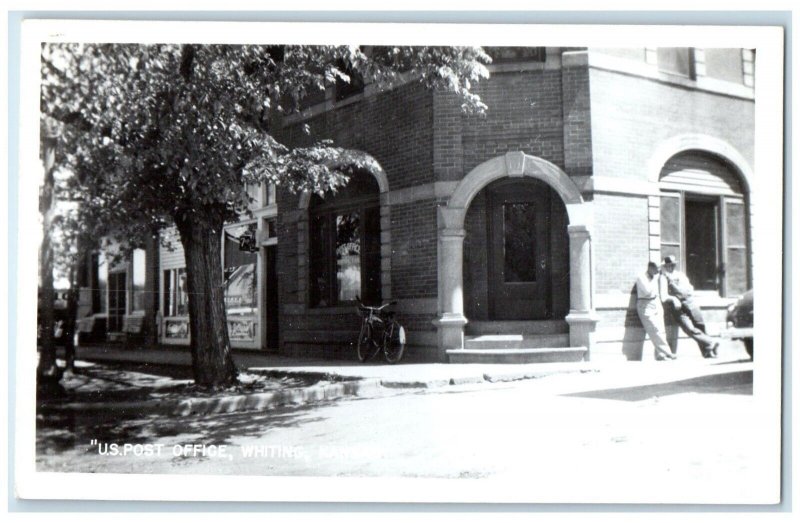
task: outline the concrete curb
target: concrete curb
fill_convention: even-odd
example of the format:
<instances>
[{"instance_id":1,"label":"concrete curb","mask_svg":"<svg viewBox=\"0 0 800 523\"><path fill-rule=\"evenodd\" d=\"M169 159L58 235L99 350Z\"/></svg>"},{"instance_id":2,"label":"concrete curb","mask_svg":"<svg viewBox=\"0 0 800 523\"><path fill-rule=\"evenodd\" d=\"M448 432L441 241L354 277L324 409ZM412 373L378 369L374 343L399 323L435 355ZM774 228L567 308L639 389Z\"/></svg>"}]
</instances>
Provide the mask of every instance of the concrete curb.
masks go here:
<instances>
[{"instance_id":1,"label":"concrete curb","mask_svg":"<svg viewBox=\"0 0 800 523\"><path fill-rule=\"evenodd\" d=\"M487 381L485 375L481 375L479 376L468 376L452 378L449 381L449 385L458 385L479 384Z\"/></svg>"},{"instance_id":2,"label":"concrete curb","mask_svg":"<svg viewBox=\"0 0 800 523\"><path fill-rule=\"evenodd\" d=\"M299 388L207 398L187 398L117 402L71 403L63 405L44 404L39 408L44 412L56 412L126 414L158 414L172 416L210 415L249 411L254 412L263 411L282 406L300 406L317 402L352 397L377 397L382 392L404 389L433 389L456 385L506 382L533 379L559 374L583 372L587 369L562 369L532 373L516 373L486 374L427 380L397 380L374 378L360 378L329 372L307 371L285 371L271 369L257 371L271 377L302 377L331 382Z\"/></svg>"},{"instance_id":3,"label":"concrete curb","mask_svg":"<svg viewBox=\"0 0 800 523\"><path fill-rule=\"evenodd\" d=\"M450 385L451 380L445 379L436 379L432 380L423 381L407 380L381 380L380 385L385 388L398 389L421 388L436 388Z\"/></svg>"},{"instance_id":4,"label":"concrete curb","mask_svg":"<svg viewBox=\"0 0 800 523\"><path fill-rule=\"evenodd\" d=\"M112 412L159 414L175 416L205 415L230 413L244 411L263 411L282 406L298 406L320 401L339 399L345 397L370 396L375 395L380 389L380 382L376 379L365 379L315 385L301 388L208 398L192 398L165 400L151 400L123 402L72 403L64 405L44 405L40 407L42 411L61 412L97 413L105 411Z\"/></svg>"},{"instance_id":5,"label":"concrete curb","mask_svg":"<svg viewBox=\"0 0 800 523\"><path fill-rule=\"evenodd\" d=\"M352 397L370 398L411 389L436 389L460 385L489 384L537 379L558 375L602 372L602 368L584 366L573 368L564 368L523 372L487 372L457 377L422 380L385 379L374 377L358 377L329 372L269 369L253 369L257 372L273 377L303 377L325 382L309 386L281 390L205 398L183 398L118 402L72 403L62 405L44 404L38 408L43 412L104 414L110 415L127 414L159 414L173 416L210 415L249 411L253 412L264 411L283 406L300 406L317 402Z\"/></svg>"},{"instance_id":6,"label":"concrete curb","mask_svg":"<svg viewBox=\"0 0 800 523\"><path fill-rule=\"evenodd\" d=\"M564 369L548 371L525 372L513 373L502 373L498 374L490 373L486 373L482 376L484 380L491 383L510 382L523 380L538 379L550 376L568 374L572 374L596 372L601 372L595 368L578 368L576 369Z\"/></svg>"}]
</instances>

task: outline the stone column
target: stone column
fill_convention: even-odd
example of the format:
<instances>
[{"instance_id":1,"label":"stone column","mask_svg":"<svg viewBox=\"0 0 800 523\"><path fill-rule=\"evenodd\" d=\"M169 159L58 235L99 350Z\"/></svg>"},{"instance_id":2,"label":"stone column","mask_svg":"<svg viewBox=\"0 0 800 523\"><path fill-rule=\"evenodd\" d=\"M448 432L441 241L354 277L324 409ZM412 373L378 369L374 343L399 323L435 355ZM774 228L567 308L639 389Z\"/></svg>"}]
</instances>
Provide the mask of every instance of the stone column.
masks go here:
<instances>
[{"instance_id":1,"label":"stone column","mask_svg":"<svg viewBox=\"0 0 800 523\"><path fill-rule=\"evenodd\" d=\"M598 319L593 307L592 285L593 281L593 266L590 230L584 225L568 225L570 260L570 311L566 318L569 325L571 346L583 346L588 348L590 353L594 342L594 333Z\"/></svg>"},{"instance_id":2,"label":"stone column","mask_svg":"<svg viewBox=\"0 0 800 523\"><path fill-rule=\"evenodd\" d=\"M447 356L446 350L463 349L464 345L464 327L468 320L464 317L463 286L463 244L465 233L463 226L463 217L466 209L458 209L440 208L439 218L440 224L438 242L438 317L433 323L437 326L438 344L441 359L446 362Z\"/></svg>"},{"instance_id":3,"label":"stone column","mask_svg":"<svg viewBox=\"0 0 800 523\"><path fill-rule=\"evenodd\" d=\"M592 308L591 286L592 282L591 243L591 235L586 225L568 225L570 260L570 310L576 312L589 312Z\"/></svg>"}]
</instances>

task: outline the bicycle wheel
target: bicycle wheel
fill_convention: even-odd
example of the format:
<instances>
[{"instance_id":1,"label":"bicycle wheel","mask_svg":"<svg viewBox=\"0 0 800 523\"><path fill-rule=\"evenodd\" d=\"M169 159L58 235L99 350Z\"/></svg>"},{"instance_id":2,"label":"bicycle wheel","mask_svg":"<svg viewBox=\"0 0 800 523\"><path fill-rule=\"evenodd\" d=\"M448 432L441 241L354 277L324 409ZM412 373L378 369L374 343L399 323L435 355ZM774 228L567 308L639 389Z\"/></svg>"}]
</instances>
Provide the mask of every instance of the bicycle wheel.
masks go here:
<instances>
[{"instance_id":1,"label":"bicycle wheel","mask_svg":"<svg viewBox=\"0 0 800 523\"><path fill-rule=\"evenodd\" d=\"M360 362L364 362L373 356L377 352L375 349L372 334L372 327L369 322L365 321L362 325L357 344L357 355Z\"/></svg>"},{"instance_id":2,"label":"bicycle wheel","mask_svg":"<svg viewBox=\"0 0 800 523\"><path fill-rule=\"evenodd\" d=\"M405 350L406 340L405 329L396 321L392 321L387 328L384 334L384 340L383 347L385 359L390 363L398 363L402 358Z\"/></svg>"}]
</instances>

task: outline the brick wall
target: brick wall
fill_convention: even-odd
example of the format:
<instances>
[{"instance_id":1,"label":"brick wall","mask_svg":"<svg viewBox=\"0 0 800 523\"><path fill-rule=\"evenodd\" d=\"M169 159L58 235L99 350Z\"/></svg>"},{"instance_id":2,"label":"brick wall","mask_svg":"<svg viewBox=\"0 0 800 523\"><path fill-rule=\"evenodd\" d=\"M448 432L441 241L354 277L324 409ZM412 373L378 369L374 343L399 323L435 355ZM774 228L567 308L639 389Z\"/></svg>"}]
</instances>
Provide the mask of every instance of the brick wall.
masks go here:
<instances>
[{"instance_id":1,"label":"brick wall","mask_svg":"<svg viewBox=\"0 0 800 523\"><path fill-rule=\"evenodd\" d=\"M520 151L546 159L564 168L564 154L563 117L561 98L561 72L548 70L524 72L495 74L489 81L480 83L476 91L490 108L485 116L462 116L463 176L479 164L510 151ZM437 128L437 134L451 132L452 126Z\"/></svg>"},{"instance_id":2,"label":"brick wall","mask_svg":"<svg viewBox=\"0 0 800 523\"><path fill-rule=\"evenodd\" d=\"M649 260L648 211L648 200L646 196L624 196L597 194L594 198L594 217L595 221L592 241L595 267L595 294L614 292L629 293L634 285L636 277L646 269Z\"/></svg>"},{"instance_id":3,"label":"brick wall","mask_svg":"<svg viewBox=\"0 0 800 523\"><path fill-rule=\"evenodd\" d=\"M436 180L445 181L460 180L464 174L464 145L462 140L463 127L471 123L471 119L464 119L459 103L455 94L438 92L433 94L433 171Z\"/></svg>"},{"instance_id":4,"label":"brick wall","mask_svg":"<svg viewBox=\"0 0 800 523\"><path fill-rule=\"evenodd\" d=\"M594 172L597 176L611 176L646 180L645 166L656 148L664 141L680 134L703 134L722 139L731 144L753 165L754 129L754 105L751 101L710 93L600 70L591 70L591 106Z\"/></svg>"},{"instance_id":5,"label":"brick wall","mask_svg":"<svg viewBox=\"0 0 800 523\"><path fill-rule=\"evenodd\" d=\"M321 139L331 139L337 146L356 149L367 152L377 160L386 172L391 191L433 181L433 94L417 83L412 83L372 96L368 96L354 103L343 105L335 110L325 112L306 121L291 125L276 133L279 140L292 145L307 145ZM308 124L312 134L307 135L303 130L304 124Z\"/></svg>"},{"instance_id":6,"label":"brick wall","mask_svg":"<svg viewBox=\"0 0 800 523\"><path fill-rule=\"evenodd\" d=\"M391 206L392 263L391 261L392 295L394 299L423 298L436 298L438 293L437 266L438 233L437 228L437 203L434 199L411 203Z\"/></svg>"},{"instance_id":7,"label":"brick wall","mask_svg":"<svg viewBox=\"0 0 800 523\"><path fill-rule=\"evenodd\" d=\"M573 64L567 55L565 59L565 65L561 72L562 89L563 131L563 140L565 152L563 167L569 175L592 175L594 162L592 151L593 141L593 116L590 105L590 80L588 68L579 61Z\"/></svg>"}]
</instances>

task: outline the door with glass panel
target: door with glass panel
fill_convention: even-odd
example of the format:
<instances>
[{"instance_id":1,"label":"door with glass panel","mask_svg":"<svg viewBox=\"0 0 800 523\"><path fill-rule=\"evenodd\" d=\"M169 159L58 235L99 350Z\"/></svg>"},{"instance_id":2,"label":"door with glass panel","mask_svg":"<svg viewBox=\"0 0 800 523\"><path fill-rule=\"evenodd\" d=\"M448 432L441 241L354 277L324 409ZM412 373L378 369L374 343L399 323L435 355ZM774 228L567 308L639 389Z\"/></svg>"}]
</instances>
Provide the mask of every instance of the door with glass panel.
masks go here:
<instances>
[{"instance_id":1,"label":"door with glass panel","mask_svg":"<svg viewBox=\"0 0 800 523\"><path fill-rule=\"evenodd\" d=\"M122 331L123 320L126 313L127 293L127 272L117 272L109 274L108 317L108 332L118 332Z\"/></svg>"},{"instance_id":2,"label":"door with glass panel","mask_svg":"<svg viewBox=\"0 0 800 523\"><path fill-rule=\"evenodd\" d=\"M512 180L487 187L489 307L490 320L530 320L547 319L552 317L550 250L550 206L551 190L539 183L522 183Z\"/></svg>"}]
</instances>

